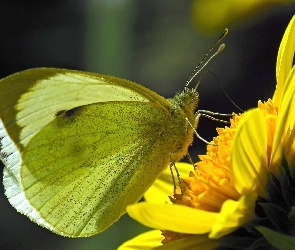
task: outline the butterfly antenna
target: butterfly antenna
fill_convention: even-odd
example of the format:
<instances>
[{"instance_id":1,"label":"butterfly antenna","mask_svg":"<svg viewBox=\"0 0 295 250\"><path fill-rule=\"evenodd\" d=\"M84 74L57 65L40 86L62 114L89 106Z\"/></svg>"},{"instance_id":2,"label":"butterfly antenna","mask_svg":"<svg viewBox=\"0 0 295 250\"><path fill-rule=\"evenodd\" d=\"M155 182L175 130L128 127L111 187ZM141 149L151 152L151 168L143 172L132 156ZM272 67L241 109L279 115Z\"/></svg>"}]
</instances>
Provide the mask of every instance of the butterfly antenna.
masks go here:
<instances>
[{"instance_id":1,"label":"butterfly antenna","mask_svg":"<svg viewBox=\"0 0 295 250\"><path fill-rule=\"evenodd\" d=\"M223 92L232 104L238 109L242 112L244 112L244 110L237 105L230 97L226 91L221 83L220 83L218 78L213 72L209 71L207 72L210 72L218 81L219 85Z\"/></svg>"},{"instance_id":2,"label":"butterfly antenna","mask_svg":"<svg viewBox=\"0 0 295 250\"><path fill-rule=\"evenodd\" d=\"M211 60L225 48L225 44L221 44L216 52L206 61L202 67L201 66L202 64L206 59L211 52L216 46L228 33L228 29L225 29L220 37L214 44L206 54L201 61L196 67L191 74L186 82L186 86L185 84L186 88L190 83L199 73Z\"/></svg>"}]
</instances>

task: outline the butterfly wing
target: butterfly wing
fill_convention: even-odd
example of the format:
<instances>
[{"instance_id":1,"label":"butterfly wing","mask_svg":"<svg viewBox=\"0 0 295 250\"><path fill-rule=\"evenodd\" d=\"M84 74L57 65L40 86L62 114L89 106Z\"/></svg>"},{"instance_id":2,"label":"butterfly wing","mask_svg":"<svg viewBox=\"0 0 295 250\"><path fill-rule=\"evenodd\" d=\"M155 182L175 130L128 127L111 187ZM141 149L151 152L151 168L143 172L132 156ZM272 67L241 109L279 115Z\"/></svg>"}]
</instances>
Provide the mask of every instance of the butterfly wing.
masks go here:
<instances>
[{"instance_id":1,"label":"butterfly wing","mask_svg":"<svg viewBox=\"0 0 295 250\"><path fill-rule=\"evenodd\" d=\"M163 171L170 161L169 152L173 150L165 138L170 135L165 135L168 124L171 118L168 112L160 106L151 103L121 102L107 102L83 106L60 114L49 124L40 131L27 145L22 155L21 178L21 183L26 196L30 203L39 213L58 233L69 236L76 237L90 236L103 230L112 224L124 213L127 205L137 202L156 177Z\"/></svg>"},{"instance_id":2,"label":"butterfly wing","mask_svg":"<svg viewBox=\"0 0 295 250\"><path fill-rule=\"evenodd\" d=\"M29 141L41 130L48 124L55 119L62 110L69 110L79 106L100 102L117 101L156 103L167 107L171 104L165 99L154 92L138 84L119 78L91 73L60 69L41 68L24 71L0 80L0 159L5 163L3 183L5 188L5 193L11 204L20 212L26 215L39 224L57 233L63 234L40 216L38 211L28 201L20 184L21 180L20 175L20 167L24 157L24 151ZM128 117L121 117L122 120ZM50 167L47 163L46 168Z\"/></svg>"}]
</instances>

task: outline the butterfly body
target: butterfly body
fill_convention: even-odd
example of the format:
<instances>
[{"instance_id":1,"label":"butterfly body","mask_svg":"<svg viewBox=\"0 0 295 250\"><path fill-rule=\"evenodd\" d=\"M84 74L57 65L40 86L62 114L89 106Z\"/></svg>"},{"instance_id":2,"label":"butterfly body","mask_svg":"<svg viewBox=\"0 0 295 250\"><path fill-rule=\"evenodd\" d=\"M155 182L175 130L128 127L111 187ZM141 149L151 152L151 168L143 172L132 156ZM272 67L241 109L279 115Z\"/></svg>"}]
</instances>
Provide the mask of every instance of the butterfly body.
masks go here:
<instances>
[{"instance_id":1,"label":"butterfly body","mask_svg":"<svg viewBox=\"0 0 295 250\"><path fill-rule=\"evenodd\" d=\"M85 237L101 232L115 222L125 211L127 205L136 203L152 183L171 162L176 162L184 156L193 140L193 129L185 119L187 118L193 126L197 126L195 111L199 100L197 92L187 88L173 98L167 100L156 93L138 84L122 79L98 74L67 70L42 68L25 71L8 77L0 81L0 117L2 122L0 126L0 154L6 166L4 170L4 184L9 201L18 211L25 214L32 220L58 234L71 237Z\"/></svg>"}]
</instances>

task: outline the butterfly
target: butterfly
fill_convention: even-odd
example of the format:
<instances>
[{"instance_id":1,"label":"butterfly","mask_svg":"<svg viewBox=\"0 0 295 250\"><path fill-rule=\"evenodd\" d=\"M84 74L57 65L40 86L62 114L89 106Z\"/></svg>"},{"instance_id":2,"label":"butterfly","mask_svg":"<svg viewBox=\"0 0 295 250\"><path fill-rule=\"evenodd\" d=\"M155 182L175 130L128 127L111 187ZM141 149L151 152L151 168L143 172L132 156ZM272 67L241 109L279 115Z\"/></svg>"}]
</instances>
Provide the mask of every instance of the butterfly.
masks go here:
<instances>
[{"instance_id":1,"label":"butterfly","mask_svg":"<svg viewBox=\"0 0 295 250\"><path fill-rule=\"evenodd\" d=\"M127 205L136 203L152 183L170 163L178 161L184 156L193 140L193 129L185 119L186 117L195 128L197 123L195 112L199 98L196 90L187 88L173 98L168 100L141 85L115 77L71 70L47 68L39 68L25 71L12 75L0 81L0 137L1 141L0 150L1 159L5 164L3 181L6 195L12 205L20 212L26 215L33 221L58 234L71 237L85 237L101 232L115 222L125 211Z\"/></svg>"},{"instance_id":2,"label":"butterfly","mask_svg":"<svg viewBox=\"0 0 295 250\"><path fill-rule=\"evenodd\" d=\"M115 77L87 72L53 68L36 68L17 73L0 80L0 158L4 164L3 182L6 196L13 207L36 223L59 235L71 237L87 237L103 231L120 218L126 211L126 207L137 202L153 182L165 169L170 163L174 164L186 155L193 139L200 115L196 110L199 102L199 96L195 88L191 89L187 87L173 98L167 99L147 88L131 81ZM189 77L191 81L198 72Z\"/></svg>"}]
</instances>

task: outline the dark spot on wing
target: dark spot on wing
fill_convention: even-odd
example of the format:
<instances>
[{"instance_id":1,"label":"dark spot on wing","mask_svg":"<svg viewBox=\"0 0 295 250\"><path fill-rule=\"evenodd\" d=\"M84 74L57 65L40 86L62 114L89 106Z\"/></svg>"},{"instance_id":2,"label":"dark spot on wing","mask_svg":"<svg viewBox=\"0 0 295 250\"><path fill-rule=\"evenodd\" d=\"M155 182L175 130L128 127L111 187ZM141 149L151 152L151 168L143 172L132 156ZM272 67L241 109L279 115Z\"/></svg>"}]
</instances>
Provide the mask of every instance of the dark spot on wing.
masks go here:
<instances>
[{"instance_id":1,"label":"dark spot on wing","mask_svg":"<svg viewBox=\"0 0 295 250\"><path fill-rule=\"evenodd\" d=\"M79 107L75 107L75 108L67 110L63 110L56 112L55 117L61 116L62 114L66 117L71 117L75 116L75 115L79 109Z\"/></svg>"},{"instance_id":2,"label":"dark spot on wing","mask_svg":"<svg viewBox=\"0 0 295 250\"><path fill-rule=\"evenodd\" d=\"M75 108L65 111L65 116L69 117L73 117L77 112L79 109L77 106L76 108Z\"/></svg>"}]
</instances>

